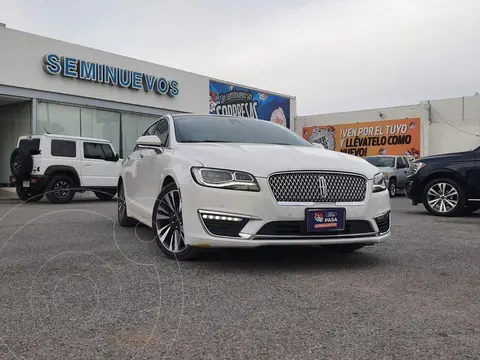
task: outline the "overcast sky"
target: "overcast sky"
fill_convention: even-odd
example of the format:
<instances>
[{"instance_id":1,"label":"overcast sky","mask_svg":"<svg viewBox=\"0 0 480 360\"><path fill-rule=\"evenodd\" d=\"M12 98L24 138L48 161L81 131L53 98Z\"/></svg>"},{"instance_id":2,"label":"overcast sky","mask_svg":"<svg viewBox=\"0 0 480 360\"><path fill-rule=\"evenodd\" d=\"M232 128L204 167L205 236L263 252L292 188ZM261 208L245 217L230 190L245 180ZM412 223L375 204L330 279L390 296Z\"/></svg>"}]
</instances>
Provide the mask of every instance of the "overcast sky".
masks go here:
<instances>
[{"instance_id":1,"label":"overcast sky","mask_svg":"<svg viewBox=\"0 0 480 360\"><path fill-rule=\"evenodd\" d=\"M480 89L480 0L244 0L240 1L214 0L0 0L0 21L12 28L100 49L225 80L296 96L298 115L315 114L418 103L423 100L472 95Z\"/></svg>"}]
</instances>

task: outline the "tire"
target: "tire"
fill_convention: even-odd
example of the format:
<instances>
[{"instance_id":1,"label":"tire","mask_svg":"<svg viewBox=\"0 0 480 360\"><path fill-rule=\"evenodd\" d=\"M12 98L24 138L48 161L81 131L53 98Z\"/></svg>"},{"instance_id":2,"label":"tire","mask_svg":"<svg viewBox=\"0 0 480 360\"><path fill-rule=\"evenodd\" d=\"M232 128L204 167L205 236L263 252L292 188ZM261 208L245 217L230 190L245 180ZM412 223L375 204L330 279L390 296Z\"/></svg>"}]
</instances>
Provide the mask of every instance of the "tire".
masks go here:
<instances>
[{"instance_id":1,"label":"tire","mask_svg":"<svg viewBox=\"0 0 480 360\"><path fill-rule=\"evenodd\" d=\"M134 227L139 222L134 219L130 217L127 216L127 211L126 206L124 187L122 182L119 186L118 190L117 203L117 212L118 222L120 226L125 227Z\"/></svg>"},{"instance_id":2,"label":"tire","mask_svg":"<svg viewBox=\"0 0 480 360\"><path fill-rule=\"evenodd\" d=\"M328 245L327 248L333 251L343 253L350 253L358 250L366 246L363 244L339 244L337 245Z\"/></svg>"},{"instance_id":3,"label":"tire","mask_svg":"<svg viewBox=\"0 0 480 360\"><path fill-rule=\"evenodd\" d=\"M105 192L95 191L94 193L97 197L99 199L103 201L109 201L113 199L115 197L116 193L110 192Z\"/></svg>"},{"instance_id":4,"label":"tire","mask_svg":"<svg viewBox=\"0 0 480 360\"><path fill-rule=\"evenodd\" d=\"M439 178L431 181L425 186L422 198L422 202L427 211L434 215L439 216L453 217L463 215L466 202L466 197L462 186L455 180L448 178Z\"/></svg>"},{"instance_id":5,"label":"tire","mask_svg":"<svg viewBox=\"0 0 480 360\"><path fill-rule=\"evenodd\" d=\"M390 179L389 182L388 189L390 198L392 198L396 196L396 180L394 179Z\"/></svg>"},{"instance_id":6,"label":"tire","mask_svg":"<svg viewBox=\"0 0 480 360\"><path fill-rule=\"evenodd\" d=\"M71 189L75 186L73 180L69 176L65 175L54 175L51 180L48 184L46 188L46 196L50 203L55 204L64 204L69 203L73 198L76 192Z\"/></svg>"},{"instance_id":7,"label":"tire","mask_svg":"<svg viewBox=\"0 0 480 360\"><path fill-rule=\"evenodd\" d=\"M465 206L464 210L464 214L469 215L479 210L480 208L480 204L469 204Z\"/></svg>"},{"instance_id":8,"label":"tire","mask_svg":"<svg viewBox=\"0 0 480 360\"><path fill-rule=\"evenodd\" d=\"M12 175L21 180L27 178L31 173L33 169L33 158L29 151L19 148L15 148L12 152L10 158L10 168Z\"/></svg>"},{"instance_id":9,"label":"tire","mask_svg":"<svg viewBox=\"0 0 480 360\"><path fill-rule=\"evenodd\" d=\"M44 194L41 190L35 189L36 190L21 187L17 186L16 188L16 192L19 199L25 202L37 202L41 200L43 198Z\"/></svg>"},{"instance_id":10,"label":"tire","mask_svg":"<svg viewBox=\"0 0 480 360\"><path fill-rule=\"evenodd\" d=\"M168 258L183 261L194 259L197 255L197 249L185 244L183 234L183 222L181 208L180 206L181 202L178 190L175 183L170 183L163 188L155 203L152 216L152 228L156 242L159 247ZM174 242L176 238L178 242Z\"/></svg>"}]
</instances>

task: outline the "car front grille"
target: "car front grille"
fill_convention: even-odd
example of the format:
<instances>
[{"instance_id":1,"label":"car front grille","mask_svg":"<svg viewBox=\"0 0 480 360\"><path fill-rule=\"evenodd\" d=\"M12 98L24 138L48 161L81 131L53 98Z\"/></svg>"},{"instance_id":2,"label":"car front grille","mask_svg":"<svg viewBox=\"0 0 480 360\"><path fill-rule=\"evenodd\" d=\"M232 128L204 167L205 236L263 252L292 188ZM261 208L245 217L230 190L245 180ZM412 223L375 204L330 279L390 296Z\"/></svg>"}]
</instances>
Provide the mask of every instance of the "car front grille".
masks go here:
<instances>
[{"instance_id":1,"label":"car front grille","mask_svg":"<svg viewBox=\"0 0 480 360\"><path fill-rule=\"evenodd\" d=\"M321 236L325 238L332 237L338 237L339 235L346 236L351 236L355 235L359 237L366 236L371 236L375 233L369 221L363 220L347 220L345 226L344 230L332 232L329 234L308 233L305 221L280 221L270 222L264 225L256 234L256 238L271 237L286 237L291 236L296 237L301 236L306 238L310 237L312 238Z\"/></svg>"},{"instance_id":2,"label":"car front grille","mask_svg":"<svg viewBox=\"0 0 480 360\"><path fill-rule=\"evenodd\" d=\"M268 180L272 192L277 202L291 202L295 203L310 202L322 203L339 202L361 202L365 200L367 187L367 181L365 177L359 175L344 173L322 172L289 172L287 173L279 173L271 175Z\"/></svg>"}]
</instances>

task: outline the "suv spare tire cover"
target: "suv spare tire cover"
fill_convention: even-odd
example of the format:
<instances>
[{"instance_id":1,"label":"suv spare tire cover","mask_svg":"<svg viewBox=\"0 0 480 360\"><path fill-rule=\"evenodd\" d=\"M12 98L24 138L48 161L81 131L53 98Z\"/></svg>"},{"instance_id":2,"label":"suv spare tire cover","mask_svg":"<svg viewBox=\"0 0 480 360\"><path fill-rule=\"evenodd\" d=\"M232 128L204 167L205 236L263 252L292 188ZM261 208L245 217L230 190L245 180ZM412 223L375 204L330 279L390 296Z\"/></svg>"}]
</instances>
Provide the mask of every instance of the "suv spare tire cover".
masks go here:
<instances>
[{"instance_id":1,"label":"suv spare tire cover","mask_svg":"<svg viewBox=\"0 0 480 360\"><path fill-rule=\"evenodd\" d=\"M29 151L19 148L13 149L10 159L10 168L12 175L18 178L24 178L28 177L31 173L33 168L33 158Z\"/></svg>"}]
</instances>

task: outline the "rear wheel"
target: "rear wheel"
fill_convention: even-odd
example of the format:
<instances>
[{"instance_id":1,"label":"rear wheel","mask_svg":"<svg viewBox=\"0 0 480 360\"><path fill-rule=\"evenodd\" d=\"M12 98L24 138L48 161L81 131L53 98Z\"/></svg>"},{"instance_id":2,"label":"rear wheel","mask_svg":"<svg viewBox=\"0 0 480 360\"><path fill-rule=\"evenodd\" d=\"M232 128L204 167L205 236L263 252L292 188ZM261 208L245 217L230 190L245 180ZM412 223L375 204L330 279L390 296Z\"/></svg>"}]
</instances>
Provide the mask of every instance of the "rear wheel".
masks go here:
<instances>
[{"instance_id":1,"label":"rear wheel","mask_svg":"<svg viewBox=\"0 0 480 360\"><path fill-rule=\"evenodd\" d=\"M36 202L40 201L43 197L43 195L44 195L42 191L38 189L31 189L17 186L16 188L16 192L19 199L25 202Z\"/></svg>"},{"instance_id":2,"label":"rear wheel","mask_svg":"<svg viewBox=\"0 0 480 360\"><path fill-rule=\"evenodd\" d=\"M46 196L50 203L55 204L64 204L69 203L73 198L76 192L72 189L74 186L74 182L69 176L65 175L54 175L52 179L47 186L46 191Z\"/></svg>"},{"instance_id":3,"label":"rear wheel","mask_svg":"<svg viewBox=\"0 0 480 360\"><path fill-rule=\"evenodd\" d=\"M186 244L185 241L182 212L182 203L179 192L175 183L171 183L163 188L155 203L152 219L153 225L152 227L157 244L168 258L182 261L192 259L196 257L197 253L196 249Z\"/></svg>"},{"instance_id":4,"label":"rear wheel","mask_svg":"<svg viewBox=\"0 0 480 360\"><path fill-rule=\"evenodd\" d=\"M433 180L425 186L422 201L427 211L437 216L461 216L464 211L466 200L464 192L460 184L455 180L447 178L441 178Z\"/></svg>"}]
</instances>

